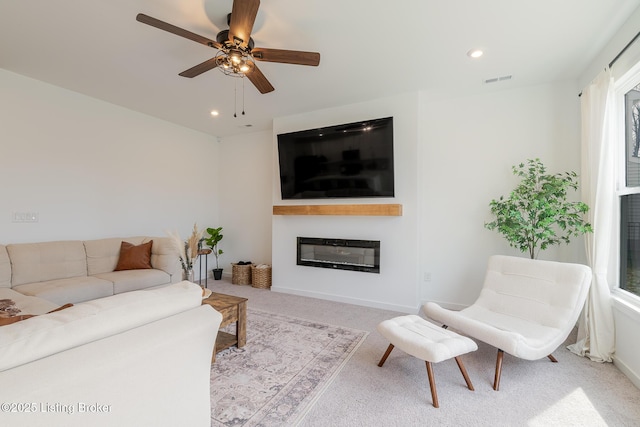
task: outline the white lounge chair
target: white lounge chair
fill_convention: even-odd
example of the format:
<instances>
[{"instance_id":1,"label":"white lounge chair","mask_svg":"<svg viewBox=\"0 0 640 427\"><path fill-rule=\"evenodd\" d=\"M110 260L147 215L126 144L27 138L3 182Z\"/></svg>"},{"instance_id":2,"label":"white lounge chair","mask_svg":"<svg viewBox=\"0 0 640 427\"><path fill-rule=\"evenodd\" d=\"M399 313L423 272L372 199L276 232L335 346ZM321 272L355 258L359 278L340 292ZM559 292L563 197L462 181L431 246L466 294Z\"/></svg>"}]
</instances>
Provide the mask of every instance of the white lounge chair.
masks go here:
<instances>
[{"instance_id":1,"label":"white lounge chair","mask_svg":"<svg viewBox=\"0 0 640 427\"><path fill-rule=\"evenodd\" d=\"M478 298L471 306L459 311L447 310L430 301L421 307L426 316L465 335L482 341L498 349L493 389L498 390L502 368L503 352L528 360L535 360L547 357L553 362L557 362L552 354L566 339L575 326L586 299L592 276L591 269L584 265L497 255L490 257L482 290Z\"/></svg>"}]
</instances>

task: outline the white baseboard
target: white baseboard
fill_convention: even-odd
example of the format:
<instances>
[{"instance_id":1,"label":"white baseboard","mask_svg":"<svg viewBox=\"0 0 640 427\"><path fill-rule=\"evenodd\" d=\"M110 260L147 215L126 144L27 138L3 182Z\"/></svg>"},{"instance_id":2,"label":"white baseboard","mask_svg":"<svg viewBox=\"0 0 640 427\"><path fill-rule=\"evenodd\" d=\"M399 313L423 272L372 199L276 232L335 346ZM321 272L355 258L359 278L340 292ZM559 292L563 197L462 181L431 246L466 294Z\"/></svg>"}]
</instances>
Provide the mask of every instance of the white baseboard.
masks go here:
<instances>
[{"instance_id":1,"label":"white baseboard","mask_svg":"<svg viewBox=\"0 0 640 427\"><path fill-rule=\"evenodd\" d=\"M304 291L284 287L272 286L270 291L309 297L345 303L362 306L381 309L410 314L418 314L419 310L419 307L404 306L400 305L384 303L380 302L357 298L352 298L341 296L316 292Z\"/></svg>"},{"instance_id":2,"label":"white baseboard","mask_svg":"<svg viewBox=\"0 0 640 427\"><path fill-rule=\"evenodd\" d=\"M636 387L640 389L640 375L636 372L627 364L622 360L618 359L614 354L613 358L613 362L616 367L629 378Z\"/></svg>"}]
</instances>

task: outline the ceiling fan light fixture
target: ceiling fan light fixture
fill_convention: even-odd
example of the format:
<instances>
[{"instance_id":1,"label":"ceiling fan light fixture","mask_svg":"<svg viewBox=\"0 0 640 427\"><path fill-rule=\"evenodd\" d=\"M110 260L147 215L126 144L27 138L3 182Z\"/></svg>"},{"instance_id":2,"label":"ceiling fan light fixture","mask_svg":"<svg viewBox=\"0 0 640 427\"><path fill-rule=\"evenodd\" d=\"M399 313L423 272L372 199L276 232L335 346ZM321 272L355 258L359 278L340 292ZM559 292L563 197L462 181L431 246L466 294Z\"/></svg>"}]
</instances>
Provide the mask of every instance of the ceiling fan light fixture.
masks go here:
<instances>
[{"instance_id":1,"label":"ceiling fan light fixture","mask_svg":"<svg viewBox=\"0 0 640 427\"><path fill-rule=\"evenodd\" d=\"M254 65L254 61L250 53L235 49L222 49L216 54L215 59L218 68L223 74L234 77L244 77L246 73L250 71Z\"/></svg>"}]
</instances>

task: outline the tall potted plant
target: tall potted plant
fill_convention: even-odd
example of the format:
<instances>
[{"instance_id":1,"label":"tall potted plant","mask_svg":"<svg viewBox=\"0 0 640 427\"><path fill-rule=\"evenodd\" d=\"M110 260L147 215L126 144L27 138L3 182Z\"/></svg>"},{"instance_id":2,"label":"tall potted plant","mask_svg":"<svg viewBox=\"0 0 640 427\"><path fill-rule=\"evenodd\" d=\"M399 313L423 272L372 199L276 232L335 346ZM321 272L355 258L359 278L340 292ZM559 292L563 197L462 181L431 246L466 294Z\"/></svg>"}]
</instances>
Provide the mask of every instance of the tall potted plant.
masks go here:
<instances>
[{"instance_id":1,"label":"tall potted plant","mask_svg":"<svg viewBox=\"0 0 640 427\"><path fill-rule=\"evenodd\" d=\"M215 257L216 263L216 267L213 271L213 275L215 280L220 280L222 276L223 269L219 267L219 256L223 254L223 250L218 248L218 243L222 240L223 236L221 233L222 227L216 228L207 228L205 232L209 235L204 239L205 244L211 249Z\"/></svg>"},{"instance_id":2,"label":"tall potted plant","mask_svg":"<svg viewBox=\"0 0 640 427\"><path fill-rule=\"evenodd\" d=\"M550 175L546 173L546 168L540 160L536 158L512 167L513 173L522 179L520 183L507 198L502 196L498 199L490 202L491 213L495 216L494 220L485 224L486 229L495 229L506 238L511 246L528 253L531 259L535 259L541 251L552 245L571 242L569 238L593 231L591 225L585 221L584 216L590 208L583 202L568 202L567 193L569 189L578 190L577 175L574 171Z\"/></svg>"}]
</instances>

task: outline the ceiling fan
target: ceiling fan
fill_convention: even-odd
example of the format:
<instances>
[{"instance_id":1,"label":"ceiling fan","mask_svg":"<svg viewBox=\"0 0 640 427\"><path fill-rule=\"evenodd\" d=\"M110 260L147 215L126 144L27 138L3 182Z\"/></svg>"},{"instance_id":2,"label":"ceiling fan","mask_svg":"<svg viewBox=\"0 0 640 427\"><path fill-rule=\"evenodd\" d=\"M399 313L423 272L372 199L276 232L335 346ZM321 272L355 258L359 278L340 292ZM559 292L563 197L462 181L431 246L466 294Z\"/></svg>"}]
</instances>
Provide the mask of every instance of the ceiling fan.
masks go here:
<instances>
[{"instance_id":1,"label":"ceiling fan","mask_svg":"<svg viewBox=\"0 0 640 427\"><path fill-rule=\"evenodd\" d=\"M219 50L214 57L182 72L178 75L185 77L192 78L217 67L225 74L236 77L247 77L256 88L263 94L273 91L274 88L257 66L254 61L260 61L315 66L319 64L320 54L316 52L309 52L255 47L251 34L260 3L260 0L234 0L231 12L228 16L229 29L220 31L217 35L215 41L141 13L136 16L135 20Z\"/></svg>"}]
</instances>

